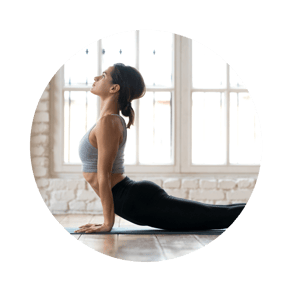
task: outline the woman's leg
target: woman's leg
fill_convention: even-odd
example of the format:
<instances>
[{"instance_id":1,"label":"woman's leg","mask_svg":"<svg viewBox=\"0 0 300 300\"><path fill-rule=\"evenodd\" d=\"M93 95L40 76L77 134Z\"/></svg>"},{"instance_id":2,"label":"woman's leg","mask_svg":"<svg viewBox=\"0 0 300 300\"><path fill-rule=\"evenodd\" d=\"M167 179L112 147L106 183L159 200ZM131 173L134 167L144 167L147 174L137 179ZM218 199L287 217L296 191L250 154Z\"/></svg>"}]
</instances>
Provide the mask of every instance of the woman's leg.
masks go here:
<instances>
[{"instance_id":1,"label":"woman's leg","mask_svg":"<svg viewBox=\"0 0 300 300\"><path fill-rule=\"evenodd\" d=\"M149 226L163 229L176 230L193 230L216 229L228 228L236 219L245 207L245 203L226 205L212 205L169 195L161 187L150 181L142 180L144 181L137 181L130 191L128 200L124 204L123 211L130 221Z\"/></svg>"}]
</instances>

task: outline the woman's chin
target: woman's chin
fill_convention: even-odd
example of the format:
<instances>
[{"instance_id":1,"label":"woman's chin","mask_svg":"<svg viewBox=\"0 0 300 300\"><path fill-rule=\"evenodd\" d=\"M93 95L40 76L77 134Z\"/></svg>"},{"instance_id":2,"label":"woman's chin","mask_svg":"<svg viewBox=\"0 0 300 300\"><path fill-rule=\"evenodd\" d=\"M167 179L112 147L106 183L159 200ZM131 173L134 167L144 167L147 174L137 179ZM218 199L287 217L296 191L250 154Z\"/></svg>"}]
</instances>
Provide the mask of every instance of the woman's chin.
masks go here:
<instances>
[{"instance_id":1,"label":"woman's chin","mask_svg":"<svg viewBox=\"0 0 300 300\"><path fill-rule=\"evenodd\" d=\"M93 89L93 87L90 89L90 92L93 94L97 96L100 96L99 93L97 93L97 90L96 91ZM98 91L99 92L99 91Z\"/></svg>"}]
</instances>

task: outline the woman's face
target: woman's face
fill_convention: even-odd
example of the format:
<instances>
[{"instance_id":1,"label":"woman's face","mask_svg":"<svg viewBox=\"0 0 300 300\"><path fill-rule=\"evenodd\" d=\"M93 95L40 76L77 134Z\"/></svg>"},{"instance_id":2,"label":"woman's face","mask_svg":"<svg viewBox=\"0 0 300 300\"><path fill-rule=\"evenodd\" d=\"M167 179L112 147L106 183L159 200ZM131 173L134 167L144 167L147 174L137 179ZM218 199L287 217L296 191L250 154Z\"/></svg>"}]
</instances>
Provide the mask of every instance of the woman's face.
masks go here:
<instances>
[{"instance_id":1,"label":"woman's face","mask_svg":"<svg viewBox=\"0 0 300 300\"><path fill-rule=\"evenodd\" d=\"M112 79L110 75L110 74L114 68L115 67L111 66L103 72L101 76L98 76L94 78L95 81L90 91L92 93L101 97L105 98L108 96L110 96L112 91L115 91L110 89L114 87L114 86L112 83Z\"/></svg>"}]
</instances>

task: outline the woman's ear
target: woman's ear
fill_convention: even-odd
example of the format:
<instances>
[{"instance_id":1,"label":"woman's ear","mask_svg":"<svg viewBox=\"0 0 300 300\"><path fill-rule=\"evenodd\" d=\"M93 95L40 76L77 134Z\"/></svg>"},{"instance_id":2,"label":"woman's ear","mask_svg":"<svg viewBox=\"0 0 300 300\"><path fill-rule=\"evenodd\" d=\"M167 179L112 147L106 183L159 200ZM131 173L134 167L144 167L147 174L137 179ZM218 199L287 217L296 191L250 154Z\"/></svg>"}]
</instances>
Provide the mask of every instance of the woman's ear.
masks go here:
<instances>
[{"instance_id":1,"label":"woman's ear","mask_svg":"<svg viewBox=\"0 0 300 300\"><path fill-rule=\"evenodd\" d=\"M116 85L112 85L114 86L111 88L114 93L118 92L120 90L120 86L118 84L114 84Z\"/></svg>"}]
</instances>

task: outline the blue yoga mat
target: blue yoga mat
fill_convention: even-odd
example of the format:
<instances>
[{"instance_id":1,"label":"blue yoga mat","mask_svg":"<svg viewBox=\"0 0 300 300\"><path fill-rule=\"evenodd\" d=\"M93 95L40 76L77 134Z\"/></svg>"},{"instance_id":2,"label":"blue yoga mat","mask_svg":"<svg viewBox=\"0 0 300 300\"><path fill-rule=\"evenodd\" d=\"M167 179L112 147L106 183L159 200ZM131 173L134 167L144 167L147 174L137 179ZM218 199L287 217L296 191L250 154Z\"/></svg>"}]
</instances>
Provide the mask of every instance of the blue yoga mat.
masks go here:
<instances>
[{"instance_id":1,"label":"blue yoga mat","mask_svg":"<svg viewBox=\"0 0 300 300\"><path fill-rule=\"evenodd\" d=\"M219 229L203 230L181 231L175 231L165 230L147 226L133 226L129 227L113 227L110 232L106 232L86 233L77 233L73 232L79 229L79 227L65 227L66 230L71 234L188 234L209 235L219 235L223 233L226 229Z\"/></svg>"}]
</instances>

